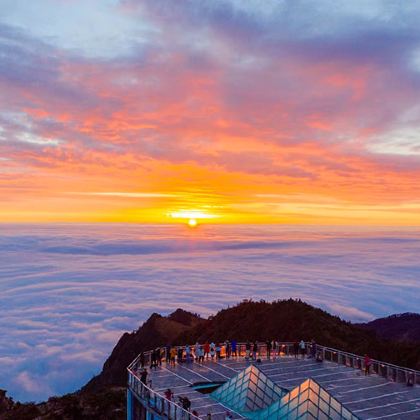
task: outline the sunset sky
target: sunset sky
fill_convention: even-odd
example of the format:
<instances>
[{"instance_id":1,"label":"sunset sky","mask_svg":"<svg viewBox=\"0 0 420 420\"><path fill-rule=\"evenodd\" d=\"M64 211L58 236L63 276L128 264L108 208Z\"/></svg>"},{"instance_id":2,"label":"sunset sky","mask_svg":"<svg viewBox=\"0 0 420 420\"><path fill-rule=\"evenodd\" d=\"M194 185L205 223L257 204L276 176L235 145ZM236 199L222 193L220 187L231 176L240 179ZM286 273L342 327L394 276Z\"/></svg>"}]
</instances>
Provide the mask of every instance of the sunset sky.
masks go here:
<instances>
[{"instance_id":1,"label":"sunset sky","mask_svg":"<svg viewBox=\"0 0 420 420\"><path fill-rule=\"evenodd\" d=\"M190 0L0 0L0 222L104 221L173 223L195 218L202 223L283 223L395 225L420 225L420 2L372 1Z\"/></svg>"}]
</instances>

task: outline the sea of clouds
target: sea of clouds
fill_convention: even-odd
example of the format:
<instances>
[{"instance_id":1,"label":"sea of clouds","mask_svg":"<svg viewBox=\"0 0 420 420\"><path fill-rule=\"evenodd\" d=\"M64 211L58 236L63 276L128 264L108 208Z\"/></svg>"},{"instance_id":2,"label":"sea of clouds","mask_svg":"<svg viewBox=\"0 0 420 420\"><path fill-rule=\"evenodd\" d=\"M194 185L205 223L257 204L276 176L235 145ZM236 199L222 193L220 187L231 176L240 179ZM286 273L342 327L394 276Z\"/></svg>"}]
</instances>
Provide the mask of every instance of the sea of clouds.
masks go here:
<instances>
[{"instance_id":1,"label":"sea of clouds","mask_svg":"<svg viewBox=\"0 0 420 420\"><path fill-rule=\"evenodd\" d=\"M101 370L102 364L123 332L135 329L154 312L166 314L180 307L205 315L213 314L220 308L234 304L245 298L264 299L299 298L353 321L363 321L390 314L418 310L420 295L420 230L328 228L265 226L227 226L207 225L192 229L177 225L0 225L0 388L6 389L14 398L22 401L39 400L76 390Z\"/></svg>"}]
</instances>

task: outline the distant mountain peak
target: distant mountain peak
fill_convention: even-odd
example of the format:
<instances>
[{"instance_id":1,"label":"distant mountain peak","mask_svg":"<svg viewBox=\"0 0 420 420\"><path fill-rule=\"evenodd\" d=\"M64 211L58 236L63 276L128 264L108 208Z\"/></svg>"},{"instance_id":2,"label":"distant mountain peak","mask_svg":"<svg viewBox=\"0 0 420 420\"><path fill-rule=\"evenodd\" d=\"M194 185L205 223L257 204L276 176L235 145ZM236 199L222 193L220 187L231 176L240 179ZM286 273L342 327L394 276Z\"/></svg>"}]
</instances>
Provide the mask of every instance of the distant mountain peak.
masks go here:
<instances>
[{"instance_id":1,"label":"distant mountain peak","mask_svg":"<svg viewBox=\"0 0 420 420\"><path fill-rule=\"evenodd\" d=\"M380 319L385 319L400 318L398 319L405 318L409 319L411 318L416 319L420 319L420 314L411 312L404 312L406 313L393 314L386 317L377 319L376 321Z\"/></svg>"},{"instance_id":2,"label":"distant mountain peak","mask_svg":"<svg viewBox=\"0 0 420 420\"><path fill-rule=\"evenodd\" d=\"M179 308L167 316L169 320L178 322L184 325L189 326L198 321L202 319L199 314L192 313L183 309Z\"/></svg>"},{"instance_id":3,"label":"distant mountain peak","mask_svg":"<svg viewBox=\"0 0 420 420\"><path fill-rule=\"evenodd\" d=\"M394 314L389 316L377 319L361 325L365 328L372 330L381 338L391 340L403 342L420 342L420 314L408 312L406 313Z\"/></svg>"}]
</instances>

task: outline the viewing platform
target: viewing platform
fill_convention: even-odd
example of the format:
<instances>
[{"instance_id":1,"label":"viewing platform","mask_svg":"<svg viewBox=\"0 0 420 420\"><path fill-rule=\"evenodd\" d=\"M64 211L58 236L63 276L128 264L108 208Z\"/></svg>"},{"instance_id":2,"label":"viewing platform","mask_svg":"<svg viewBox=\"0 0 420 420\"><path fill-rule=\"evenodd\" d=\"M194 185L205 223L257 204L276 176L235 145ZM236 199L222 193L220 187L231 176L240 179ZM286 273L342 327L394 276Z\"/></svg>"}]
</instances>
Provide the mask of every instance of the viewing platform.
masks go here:
<instances>
[{"instance_id":1,"label":"viewing platform","mask_svg":"<svg viewBox=\"0 0 420 420\"><path fill-rule=\"evenodd\" d=\"M245 344L240 342L238 356L227 358L223 346L219 359L206 359L200 364L194 358L194 345L190 345L192 361L186 362L185 346L181 348L182 358L173 365L166 361L166 349L160 349L161 357L156 368L150 369L152 351L144 353L144 366L148 372L145 385L141 380L141 356L137 357L128 368L127 420L149 419L246 419L401 419L420 419L420 372L378 361L372 359L369 375L365 376L364 357L317 345L315 351L308 342L303 353L296 358L293 352L293 343L280 343L280 351L271 352L271 358L267 357L266 344L259 344L256 360L245 359ZM191 405L188 411L183 408L178 397L187 397ZM164 396L168 388L174 393L171 401Z\"/></svg>"}]
</instances>

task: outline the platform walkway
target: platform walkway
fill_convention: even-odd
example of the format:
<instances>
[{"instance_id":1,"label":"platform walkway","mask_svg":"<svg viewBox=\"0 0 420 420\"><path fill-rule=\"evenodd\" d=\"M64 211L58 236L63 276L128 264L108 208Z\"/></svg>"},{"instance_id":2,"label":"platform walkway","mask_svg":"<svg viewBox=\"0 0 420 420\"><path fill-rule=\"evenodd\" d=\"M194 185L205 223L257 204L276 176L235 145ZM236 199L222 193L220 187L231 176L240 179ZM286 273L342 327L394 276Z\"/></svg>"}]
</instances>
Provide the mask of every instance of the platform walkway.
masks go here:
<instances>
[{"instance_id":1,"label":"platform walkway","mask_svg":"<svg viewBox=\"0 0 420 420\"><path fill-rule=\"evenodd\" d=\"M408 386L404 383L392 381L389 377L384 377L375 373L365 376L362 370L326 360L319 362L312 358L297 358L289 355L285 355L269 360L261 357L261 363L256 363L257 367L262 371L275 383L290 390L310 377L314 379L360 419L420 419L420 385ZM253 363L241 357L229 358L223 358L217 361L207 360L202 364L196 362L188 363L177 363L173 368L164 362L161 367L148 371L152 389L162 395L168 387L174 392L175 400L180 396L187 396L192 403L191 410L196 410L203 419L210 412L213 419L224 419L227 410L232 413L234 419L245 418L211 398L209 394L203 394L194 389L192 385L198 382L214 382L227 381Z\"/></svg>"}]
</instances>

